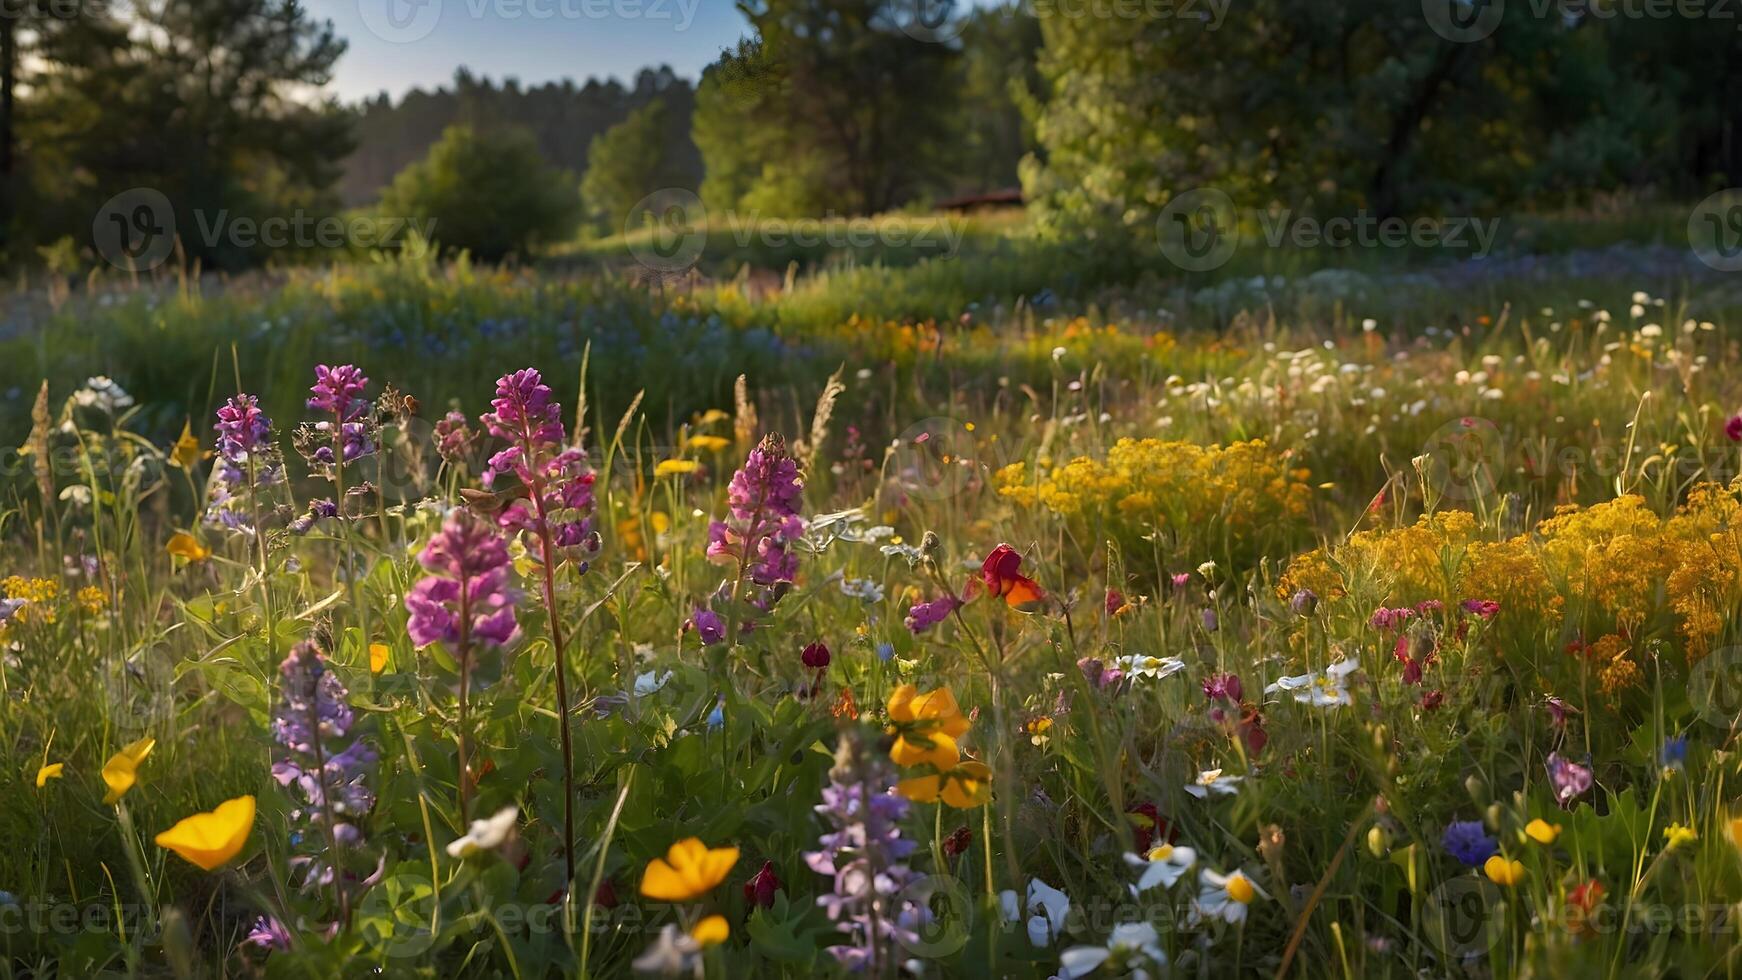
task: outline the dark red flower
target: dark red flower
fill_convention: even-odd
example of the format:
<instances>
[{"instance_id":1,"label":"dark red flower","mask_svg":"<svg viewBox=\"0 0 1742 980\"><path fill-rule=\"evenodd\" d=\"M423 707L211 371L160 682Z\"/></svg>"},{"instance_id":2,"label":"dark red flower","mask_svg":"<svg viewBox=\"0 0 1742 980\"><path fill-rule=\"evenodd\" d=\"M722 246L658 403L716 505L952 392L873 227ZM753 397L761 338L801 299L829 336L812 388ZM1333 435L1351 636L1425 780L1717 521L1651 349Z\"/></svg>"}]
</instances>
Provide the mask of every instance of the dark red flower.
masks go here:
<instances>
[{"instance_id":1,"label":"dark red flower","mask_svg":"<svg viewBox=\"0 0 1742 980\"><path fill-rule=\"evenodd\" d=\"M1127 816L1133 826L1135 849L1140 854L1147 852L1157 840L1171 844L1178 839L1178 830L1159 815L1158 807L1152 802L1142 802L1128 809Z\"/></svg>"},{"instance_id":2,"label":"dark red flower","mask_svg":"<svg viewBox=\"0 0 1742 980\"><path fill-rule=\"evenodd\" d=\"M1424 693L1421 702L1421 706L1424 710L1431 711L1436 710L1443 705L1444 699L1444 693L1440 690L1435 690Z\"/></svg>"},{"instance_id":3,"label":"dark red flower","mask_svg":"<svg viewBox=\"0 0 1742 980\"><path fill-rule=\"evenodd\" d=\"M831 662L831 652L825 643L819 641L807 645L802 652L802 662L806 667L821 670L827 668Z\"/></svg>"},{"instance_id":4,"label":"dark red flower","mask_svg":"<svg viewBox=\"0 0 1742 980\"><path fill-rule=\"evenodd\" d=\"M973 837L971 831L967 826L963 826L951 833L944 841L942 847L944 854L951 858L958 857L966 852L972 844Z\"/></svg>"},{"instance_id":5,"label":"dark red flower","mask_svg":"<svg viewBox=\"0 0 1742 980\"><path fill-rule=\"evenodd\" d=\"M766 908L773 906L776 892L783 889L784 885L776 874L771 861L765 861L760 870L744 884L743 889L745 902L750 905Z\"/></svg>"},{"instance_id":6,"label":"dark red flower","mask_svg":"<svg viewBox=\"0 0 1742 980\"><path fill-rule=\"evenodd\" d=\"M1229 702L1238 703L1243 693L1243 686L1238 676L1232 673L1223 672L1211 675L1203 683L1202 689L1206 697L1211 700L1224 700Z\"/></svg>"},{"instance_id":7,"label":"dark red flower","mask_svg":"<svg viewBox=\"0 0 1742 980\"><path fill-rule=\"evenodd\" d=\"M1108 615L1116 615L1125 604L1125 600L1123 596L1118 590L1109 588L1107 591L1105 601L1105 610Z\"/></svg>"}]
</instances>

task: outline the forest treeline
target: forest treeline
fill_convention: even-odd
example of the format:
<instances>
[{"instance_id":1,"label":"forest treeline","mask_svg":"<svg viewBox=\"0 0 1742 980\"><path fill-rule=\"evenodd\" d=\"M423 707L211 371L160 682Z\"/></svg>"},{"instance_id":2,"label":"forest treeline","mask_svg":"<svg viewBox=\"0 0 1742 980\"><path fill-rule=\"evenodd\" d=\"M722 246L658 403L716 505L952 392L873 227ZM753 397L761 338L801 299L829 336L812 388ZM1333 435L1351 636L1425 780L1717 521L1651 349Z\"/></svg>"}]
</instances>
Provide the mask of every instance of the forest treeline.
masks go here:
<instances>
[{"instance_id":1,"label":"forest treeline","mask_svg":"<svg viewBox=\"0 0 1742 980\"><path fill-rule=\"evenodd\" d=\"M1039 232L1116 246L1189 189L1213 187L1243 208L1286 207L1295 213L1433 216L1571 207L1618 192L1684 199L1735 184L1742 175L1742 37L1723 6L1570 0L1317 3L1297 0L1180 3L1034 0L970 9L943 23L916 21L912 0L739 0L751 30L692 81L659 66L632 79L524 85L458 71L450 85L346 105L323 93L346 42L294 0L142 0L122 6L63 0L0 0L0 228L8 261L76 264L102 250L105 216L125 243L151 230L149 208L105 215L119 193L147 187L172 209L181 261L236 268L285 256L222 232L211 216L388 215L486 259L529 254L560 240L622 232L647 194L672 187L694 190L709 209L761 216L858 215L929 206L942 199L1020 185Z\"/></svg>"}]
</instances>

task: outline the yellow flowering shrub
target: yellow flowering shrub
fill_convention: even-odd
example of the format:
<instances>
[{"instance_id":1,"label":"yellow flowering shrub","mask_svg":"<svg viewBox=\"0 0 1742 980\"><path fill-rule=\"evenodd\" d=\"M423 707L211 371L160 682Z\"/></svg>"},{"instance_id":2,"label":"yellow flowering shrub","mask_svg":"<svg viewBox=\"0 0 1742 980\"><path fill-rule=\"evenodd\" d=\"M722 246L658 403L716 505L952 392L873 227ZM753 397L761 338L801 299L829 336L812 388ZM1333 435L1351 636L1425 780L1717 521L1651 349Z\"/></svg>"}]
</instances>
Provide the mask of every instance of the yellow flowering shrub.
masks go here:
<instances>
[{"instance_id":1,"label":"yellow flowering shrub","mask_svg":"<svg viewBox=\"0 0 1742 980\"><path fill-rule=\"evenodd\" d=\"M58 581L47 578L26 578L13 574L0 581L0 591L4 591L7 599L26 600L14 615L14 622L25 623L52 624L57 620L56 602L62 592Z\"/></svg>"},{"instance_id":2,"label":"yellow flowering shrub","mask_svg":"<svg viewBox=\"0 0 1742 980\"><path fill-rule=\"evenodd\" d=\"M1462 511L1441 511L1407 527L1359 532L1331 550L1318 549L1294 558L1279 581L1277 592L1283 599L1304 587L1329 600L1342 598L1361 581L1379 605L1409 605L1425 599L1494 599L1508 618L1528 617L1540 626L1557 629L1564 614L1587 626L1594 620L1606 635L1591 647L1605 693L1612 695L1639 682L1640 668L1630 654L1626 637L1638 633L1652 618L1670 614L1692 660L1706 655L1742 598L1742 510L1737 489L1704 484L1691 490L1687 502L1666 520L1653 512L1642 497L1630 495L1588 507L1563 506L1529 533L1497 541L1482 540L1474 516Z\"/></svg>"},{"instance_id":3,"label":"yellow flowering shrub","mask_svg":"<svg viewBox=\"0 0 1742 980\"><path fill-rule=\"evenodd\" d=\"M1249 555L1265 533L1285 533L1302 525L1312 496L1305 469L1289 468L1288 459L1258 439L1224 446L1205 446L1189 442L1126 438L1116 443L1102 459L1082 455L1055 467L1033 471L1022 461L1005 467L996 474L1000 495L1024 507L1041 507L1064 518L1088 520L1115 536L1135 538L1160 530L1171 533L1181 546L1204 557Z\"/></svg>"}]
</instances>

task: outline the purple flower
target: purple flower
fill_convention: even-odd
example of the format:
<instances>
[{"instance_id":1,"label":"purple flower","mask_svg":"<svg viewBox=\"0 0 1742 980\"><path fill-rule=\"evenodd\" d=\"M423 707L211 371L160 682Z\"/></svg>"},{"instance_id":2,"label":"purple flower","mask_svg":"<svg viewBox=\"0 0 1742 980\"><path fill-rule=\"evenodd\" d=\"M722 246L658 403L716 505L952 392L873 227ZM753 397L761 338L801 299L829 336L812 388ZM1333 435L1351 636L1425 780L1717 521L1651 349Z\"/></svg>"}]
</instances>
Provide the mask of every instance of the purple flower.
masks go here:
<instances>
[{"instance_id":1,"label":"purple flower","mask_svg":"<svg viewBox=\"0 0 1742 980\"><path fill-rule=\"evenodd\" d=\"M711 610L704 608L697 608L692 617L692 622L702 641L706 645L711 645L722 641L725 636L725 625L719 616Z\"/></svg>"},{"instance_id":2,"label":"purple flower","mask_svg":"<svg viewBox=\"0 0 1742 980\"><path fill-rule=\"evenodd\" d=\"M377 756L363 739L344 742L354 722L347 691L313 642L298 643L281 664L281 697L272 721L273 738L285 750L272 764L272 774L282 787L293 789L297 804L290 817L302 827L293 834L294 854L289 864L304 873L303 889L311 890L333 884L346 855L331 852L332 845L344 850L360 843L362 834L354 822L369 813L375 803L374 793L364 784L367 768ZM372 877L361 882L362 887L373 883Z\"/></svg>"},{"instance_id":3,"label":"purple flower","mask_svg":"<svg viewBox=\"0 0 1742 980\"><path fill-rule=\"evenodd\" d=\"M1591 768L1571 762L1556 752L1550 754L1546 761L1548 775L1557 803L1564 808L1569 808L1574 800L1589 791L1593 785L1593 774Z\"/></svg>"},{"instance_id":4,"label":"purple flower","mask_svg":"<svg viewBox=\"0 0 1742 980\"><path fill-rule=\"evenodd\" d=\"M257 918L244 941L261 948L279 951L289 951L292 946L292 938L285 926L272 916L262 916Z\"/></svg>"},{"instance_id":5,"label":"purple flower","mask_svg":"<svg viewBox=\"0 0 1742 980\"><path fill-rule=\"evenodd\" d=\"M470 427L466 414L458 411L451 411L434 425L434 434L438 455L445 461L452 465L458 465L465 462L471 448L477 437Z\"/></svg>"},{"instance_id":6,"label":"purple flower","mask_svg":"<svg viewBox=\"0 0 1742 980\"><path fill-rule=\"evenodd\" d=\"M1237 675L1225 672L1212 675L1204 680L1202 687L1206 698L1210 700L1221 700L1237 704L1240 700L1243 693L1242 683Z\"/></svg>"},{"instance_id":7,"label":"purple flower","mask_svg":"<svg viewBox=\"0 0 1742 980\"><path fill-rule=\"evenodd\" d=\"M518 636L514 593L508 586L511 563L505 541L492 529L464 511L458 511L426 545L418 559L430 574L416 583L404 601L410 615L407 630L418 649L439 641L453 648L477 642L505 647Z\"/></svg>"},{"instance_id":8,"label":"purple flower","mask_svg":"<svg viewBox=\"0 0 1742 980\"><path fill-rule=\"evenodd\" d=\"M535 369L527 368L500 377L491 411L481 418L491 434L510 443L491 457L482 481L489 487L503 474L512 473L529 490L529 498L514 500L499 513L497 520L502 529L521 532L523 542L540 561L550 563L559 556L544 554L546 533L553 548L561 553L588 558L598 552L601 542L594 525L594 475L583 452L579 448L562 448L567 436L560 418L561 408Z\"/></svg>"},{"instance_id":9,"label":"purple flower","mask_svg":"<svg viewBox=\"0 0 1742 980\"><path fill-rule=\"evenodd\" d=\"M1498 851L1497 841L1486 833L1482 823L1475 821L1455 821L1447 825L1442 838L1442 845L1449 854L1467 867L1478 867Z\"/></svg>"},{"instance_id":10,"label":"purple flower","mask_svg":"<svg viewBox=\"0 0 1742 980\"><path fill-rule=\"evenodd\" d=\"M368 384L368 378L355 365L342 365L335 367L316 365L317 381L310 389L311 396L306 403L308 409L333 415L341 422L349 422L360 418L368 409L368 402L363 396Z\"/></svg>"},{"instance_id":11,"label":"purple flower","mask_svg":"<svg viewBox=\"0 0 1742 980\"><path fill-rule=\"evenodd\" d=\"M1500 611L1500 602L1493 600L1486 600L1468 599L1461 602L1461 608L1465 611L1485 620L1493 618Z\"/></svg>"},{"instance_id":12,"label":"purple flower","mask_svg":"<svg viewBox=\"0 0 1742 980\"><path fill-rule=\"evenodd\" d=\"M1290 601L1290 609L1296 614L1303 617L1309 617L1313 615L1318 605L1318 596L1310 589L1303 588L1294 593Z\"/></svg>"},{"instance_id":13,"label":"purple flower","mask_svg":"<svg viewBox=\"0 0 1742 980\"><path fill-rule=\"evenodd\" d=\"M907 816L909 801L892 791L893 778L887 762L866 748L859 732L849 730L842 735L829 785L822 790L823 802L815 808L831 829L819 838L819 849L802 855L810 870L831 878L831 889L816 900L848 940L827 950L849 972L883 972L904 947L919 940L919 930L931 920L925 901L929 889L926 877L901 863L918 847L915 842L903 839L899 824Z\"/></svg>"},{"instance_id":14,"label":"purple flower","mask_svg":"<svg viewBox=\"0 0 1742 980\"><path fill-rule=\"evenodd\" d=\"M232 463L243 463L253 454L268 446L271 441L271 422L260 408L256 396L243 393L232 397L216 413L218 421L213 425L218 437L218 455Z\"/></svg>"},{"instance_id":15,"label":"purple flower","mask_svg":"<svg viewBox=\"0 0 1742 980\"><path fill-rule=\"evenodd\" d=\"M1391 608L1381 607L1374 610L1369 619L1369 623L1372 628L1385 632L1400 630L1417 614L1416 610L1408 608Z\"/></svg>"},{"instance_id":16,"label":"purple flower","mask_svg":"<svg viewBox=\"0 0 1742 980\"><path fill-rule=\"evenodd\" d=\"M787 545L804 534L805 522L798 512L802 503L803 487L796 463L786 451L782 437L771 432L748 456L744 465L734 475L728 487L729 520L711 522L707 555L711 560L739 564L757 585L766 586L791 582L797 573L797 556L787 553Z\"/></svg>"},{"instance_id":17,"label":"purple flower","mask_svg":"<svg viewBox=\"0 0 1742 980\"><path fill-rule=\"evenodd\" d=\"M932 601L916 603L911 607L904 621L905 626L916 636L948 618L961 604L960 600L952 595L945 595Z\"/></svg>"}]
</instances>

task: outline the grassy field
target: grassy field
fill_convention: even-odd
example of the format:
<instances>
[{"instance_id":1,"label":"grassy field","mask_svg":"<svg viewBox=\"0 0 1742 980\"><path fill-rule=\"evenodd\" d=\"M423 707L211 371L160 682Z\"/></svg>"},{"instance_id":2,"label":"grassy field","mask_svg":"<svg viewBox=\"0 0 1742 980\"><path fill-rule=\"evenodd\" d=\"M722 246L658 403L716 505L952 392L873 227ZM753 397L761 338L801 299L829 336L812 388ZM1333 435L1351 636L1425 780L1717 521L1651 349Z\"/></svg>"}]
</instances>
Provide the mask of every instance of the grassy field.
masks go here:
<instances>
[{"instance_id":1,"label":"grassy field","mask_svg":"<svg viewBox=\"0 0 1742 980\"><path fill-rule=\"evenodd\" d=\"M1484 257L1245 248L1220 270L1189 277L1034 236L1007 214L966 220L949 250L753 242L712 225L697 275L653 286L632 273L632 241L585 242L542 268L484 269L418 254L231 282L176 283L20 304L0 342L0 433L9 456L0 689L0 973L9 976L428 976L933 974L983 976L1732 976L1742 889L1735 608L1742 604L1742 384L1735 284L1690 257L1662 218L1553 217L1523 223Z\"/></svg>"}]
</instances>

